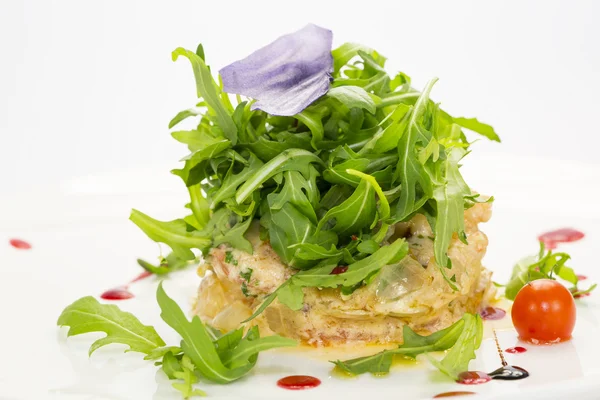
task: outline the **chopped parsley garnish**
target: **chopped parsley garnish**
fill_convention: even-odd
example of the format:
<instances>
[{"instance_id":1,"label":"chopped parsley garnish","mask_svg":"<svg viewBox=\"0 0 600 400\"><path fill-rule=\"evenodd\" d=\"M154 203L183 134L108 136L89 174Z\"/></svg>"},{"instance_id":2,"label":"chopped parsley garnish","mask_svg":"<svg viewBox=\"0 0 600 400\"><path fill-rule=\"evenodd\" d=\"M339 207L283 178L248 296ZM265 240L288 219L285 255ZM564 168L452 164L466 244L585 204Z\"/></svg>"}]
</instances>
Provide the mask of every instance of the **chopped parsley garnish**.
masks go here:
<instances>
[{"instance_id":1,"label":"chopped parsley garnish","mask_svg":"<svg viewBox=\"0 0 600 400\"><path fill-rule=\"evenodd\" d=\"M225 262L233 265L236 266L238 265L238 261L234 258L233 254L231 251L227 251L226 254L225 258Z\"/></svg>"},{"instance_id":2,"label":"chopped parsley garnish","mask_svg":"<svg viewBox=\"0 0 600 400\"><path fill-rule=\"evenodd\" d=\"M244 296L248 297L252 296L249 293L248 289L247 284L246 282L243 282L241 286L241 290L244 295Z\"/></svg>"},{"instance_id":3,"label":"chopped parsley garnish","mask_svg":"<svg viewBox=\"0 0 600 400\"><path fill-rule=\"evenodd\" d=\"M252 268L248 268L244 271L242 271L241 270L240 275L245 281L249 283L253 272L253 270Z\"/></svg>"}]
</instances>

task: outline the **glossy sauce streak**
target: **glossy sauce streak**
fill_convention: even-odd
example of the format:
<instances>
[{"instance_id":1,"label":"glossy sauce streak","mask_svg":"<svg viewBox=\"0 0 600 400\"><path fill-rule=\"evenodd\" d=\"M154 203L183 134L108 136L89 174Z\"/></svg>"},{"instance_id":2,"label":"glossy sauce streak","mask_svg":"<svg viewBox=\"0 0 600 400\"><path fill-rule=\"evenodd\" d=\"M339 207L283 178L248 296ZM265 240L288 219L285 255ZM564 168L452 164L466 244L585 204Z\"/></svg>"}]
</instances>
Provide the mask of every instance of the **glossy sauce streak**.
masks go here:
<instances>
[{"instance_id":1,"label":"glossy sauce streak","mask_svg":"<svg viewBox=\"0 0 600 400\"><path fill-rule=\"evenodd\" d=\"M348 266L342 265L340 265L336 267L331 271L330 275L335 275L343 273L347 271L348 270Z\"/></svg>"},{"instance_id":2,"label":"glossy sauce streak","mask_svg":"<svg viewBox=\"0 0 600 400\"><path fill-rule=\"evenodd\" d=\"M517 380L527 378L529 375L528 371L520 367L516 366L510 366L506 365L508 366L503 366L492 372L488 374L492 379L507 380Z\"/></svg>"},{"instance_id":3,"label":"glossy sauce streak","mask_svg":"<svg viewBox=\"0 0 600 400\"><path fill-rule=\"evenodd\" d=\"M302 390L314 388L320 385L321 381L317 378L310 376L298 375L294 375L285 377L277 381L277 385L282 388L290 390Z\"/></svg>"},{"instance_id":4,"label":"glossy sauce streak","mask_svg":"<svg viewBox=\"0 0 600 400\"><path fill-rule=\"evenodd\" d=\"M523 353L527 351L527 349L523 347L519 346L515 346L517 347L512 347L505 350L505 352L513 354Z\"/></svg>"},{"instance_id":5,"label":"glossy sauce streak","mask_svg":"<svg viewBox=\"0 0 600 400\"><path fill-rule=\"evenodd\" d=\"M27 242L23 240L19 239L10 239L9 242L11 246L17 249L26 250L31 249L32 245Z\"/></svg>"},{"instance_id":6,"label":"glossy sauce streak","mask_svg":"<svg viewBox=\"0 0 600 400\"><path fill-rule=\"evenodd\" d=\"M480 313L481 317L485 320L498 320L504 318L506 314L506 311L500 308L494 307L486 307L480 311Z\"/></svg>"},{"instance_id":7,"label":"glossy sauce streak","mask_svg":"<svg viewBox=\"0 0 600 400\"><path fill-rule=\"evenodd\" d=\"M446 392L435 395L433 398L443 398L459 396L472 395L476 394L475 392L463 391L454 391L450 392Z\"/></svg>"},{"instance_id":8,"label":"glossy sauce streak","mask_svg":"<svg viewBox=\"0 0 600 400\"><path fill-rule=\"evenodd\" d=\"M461 384L470 385L474 385L486 383L491 381L492 377L484 372L476 371L466 371L459 374L457 382Z\"/></svg>"},{"instance_id":9,"label":"glossy sauce streak","mask_svg":"<svg viewBox=\"0 0 600 400\"><path fill-rule=\"evenodd\" d=\"M585 235L584 233L574 229L570 228L564 228L544 233L538 237L539 241L543 242L548 249L554 249L560 243L574 242L582 239Z\"/></svg>"},{"instance_id":10,"label":"glossy sauce streak","mask_svg":"<svg viewBox=\"0 0 600 400\"><path fill-rule=\"evenodd\" d=\"M123 300L132 298L135 296L126 288L128 287L122 287L120 288L116 288L110 289L101 294L100 298L107 300Z\"/></svg>"}]
</instances>

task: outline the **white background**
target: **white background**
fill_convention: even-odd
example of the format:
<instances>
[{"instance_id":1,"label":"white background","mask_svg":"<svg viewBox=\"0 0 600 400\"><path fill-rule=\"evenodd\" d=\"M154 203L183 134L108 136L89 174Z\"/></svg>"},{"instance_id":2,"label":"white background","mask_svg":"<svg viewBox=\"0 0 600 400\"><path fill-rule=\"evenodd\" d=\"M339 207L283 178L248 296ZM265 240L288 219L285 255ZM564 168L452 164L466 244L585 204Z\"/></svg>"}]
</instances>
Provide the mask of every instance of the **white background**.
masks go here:
<instances>
[{"instance_id":1,"label":"white background","mask_svg":"<svg viewBox=\"0 0 600 400\"><path fill-rule=\"evenodd\" d=\"M123 356L120 348L86 359L90 336L68 339L54 325L62 309L76 299L128 281L140 271L134 259L156 257L159 249L126 219L132 206L161 219L180 217L185 197L183 185L168 172L187 151L170 137L166 124L179 111L196 103L192 70L186 61L171 62L170 51L179 46L193 48L202 41L210 64L216 69L311 21L333 30L335 45L354 40L374 47L389 58L390 72L400 69L412 76L417 88L434 76L441 78L432 96L454 115L476 116L495 126L504 141L501 145L480 141L464 167L468 183L483 193L495 195L494 218L483 228L491 240L485 261L500 282L506 281L515 260L536 250L536 234L556 227L573 226L586 232L586 240L568 247L575 269L598 282L596 245L600 240L598 129L600 50L600 2L584 1L451 1L225 1L100 1L0 0L0 261L1 342L5 344L0 371L0 397L14 399L90 399L90 393L100 393L97 398L163 398L174 395L160 374L131 354ZM600 331L598 293L579 305L575 341L548 353L531 351L526 365L542 382L530 379L522 386L485 385L474 390L519 398L517 391L536 390L548 383L563 385L553 389L581 399L597 398L600 354L595 344ZM353 386L342 380L343 389L365 398L364 392L397 395L399 386L408 399L412 391L443 391L429 381L410 385L413 375L398 374L388 381L363 377ZM137 300L122 304L167 337L169 330L159 322L153 297L155 281L145 281L132 288ZM239 385L207 389L212 396L220 390L255 395L257 386L273 392L273 398L282 398L274 385L277 368L262 378L260 374ZM199 280L189 278L180 285L167 280L167 289L185 307ZM21 237L33 243L32 251L20 251L7 246L10 237ZM334 381L313 398L335 398L341 391ZM310 373L327 375L325 362ZM495 363L495 347L488 344ZM290 363L302 370L301 361ZM530 392L520 398L534 399ZM558 359L564 368L555 368Z\"/></svg>"},{"instance_id":2,"label":"white background","mask_svg":"<svg viewBox=\"0 0 600 400\"><path fill-rule=\"evenodd\" d=\"M474 150L481 156L499 153L592 163L597 162L600 53L600 3L592 1L511 1L493 2L471 1L292 1L98 1L2 0L0 6L0 194L69 185L73 177L84 183L93 176L117 172L131 176L131 186L153 185L148 175L167 172L187 150L171 138L166 125L172 116L195 103L195 90L191 69L185 59L173 64L169 53L179 45L194 49L198 42L204 43L208 61L216 70L283 34L297 29L310 21L334 30L334 46L352 40L373 46L389 58L389 71L400 69L412 76L416 87L421 87L431 76L440 78L433 97L454 115L475 116L495 126L503 140L502 146L483 142Z\"/></svg>"}]
</instances>

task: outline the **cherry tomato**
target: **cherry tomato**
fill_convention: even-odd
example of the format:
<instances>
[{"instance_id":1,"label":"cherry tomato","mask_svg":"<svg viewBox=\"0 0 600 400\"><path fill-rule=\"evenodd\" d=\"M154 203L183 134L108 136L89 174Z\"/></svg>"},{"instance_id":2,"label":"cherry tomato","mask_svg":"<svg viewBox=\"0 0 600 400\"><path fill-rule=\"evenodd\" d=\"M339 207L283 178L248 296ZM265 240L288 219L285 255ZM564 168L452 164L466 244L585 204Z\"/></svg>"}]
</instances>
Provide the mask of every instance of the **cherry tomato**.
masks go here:
<instances>
[{"instance_id":1,"label":"cherry tomato","mask_svg":"<svg viewBox=\"0 0 600 400\"><path fill-rule=\"evenodd\" d=\"M512 309L512 321L521 339L536 344L553 343L570 339L576 320L576 306L572 295L568 289L558 282L550 279L539 279L526 284L518 293L514 301Z\"/></svg>"}]
</instances>

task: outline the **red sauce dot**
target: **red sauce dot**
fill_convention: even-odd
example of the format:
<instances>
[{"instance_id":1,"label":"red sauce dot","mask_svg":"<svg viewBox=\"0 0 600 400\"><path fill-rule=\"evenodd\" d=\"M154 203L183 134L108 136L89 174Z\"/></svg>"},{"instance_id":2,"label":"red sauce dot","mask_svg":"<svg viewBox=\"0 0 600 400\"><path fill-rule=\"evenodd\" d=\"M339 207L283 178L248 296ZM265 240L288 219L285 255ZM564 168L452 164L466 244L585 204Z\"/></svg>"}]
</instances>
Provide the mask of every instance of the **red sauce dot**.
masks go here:
<instances>
[{"instance_id":1,"label":"red sauce dot","mask_svg":"<svg viewBox=\"0 0 600 400\"><path fill-rule=\"evenodd\" d=\"M100 298L107 300L123 300L132 298L135 296L126 288L114 288L108 290L101 294Z\"/></svg>"},{"instance_id":2,"label":"red sauce dot","mask_svg":"<svg viewBox=\"0 0 600 400\"><path fill-rule=\"evenodd\" d=\"M578 294L574 295L574 298L579 298L586 297L591 295L591 292L587 292L587 293Z\"/></svg>"},{"instance_id":3,"label":"red sauce dot","mask_svg":"<svg viewBox=\"0 0 600 400\"><path fill-rule=\"evenodd\" d=\"M149 271L144 271L131 281L130 283L133 283L144 279L152 275L153 275L153 273Z\"/></svg>"},{"instance_id":4,"label":"red sauce dot","mask_svg":"<svg viewBox=\"0 0 600 400\"><path fill-rule=\"evenodd\" d=\"M14 247L15 248L25 250L31 249L32 245L27 242L23 240L19 239L10 239L9 241L10 245Z\"/></svg>"},{"instance_id":5,"label":"red sauce dot","mask_svg":"<svg viewBox=\"0 0 600 400\"><path fill-rule=\"evenodd\" d=\"M331 271L330 275L335 275L343 273L347 271L349 266L341 265L336 267Z\"/></svg>"},{"instance_id":6,"label":"red sauce dot","mask_svg":"<svg viewBox=\"0 0 600 400\"><path fill-rule=\"evenodd\" d=\"M454 391L450 392L446 392L435 395L433 398L443 398L459 396L470 395L476 394L475 392L463 391Z\"/></svg>"},{"instance_id":7,"label":"red sauce dot","mask_svg":"<svg viewBox=\"0 0 600 400\"><path fill-rule=\"evenodd\" d=\"M538 240L544 243L546 247L550 249L554 249L560 243L574 242L582 239L585 235L584 233L574 229L570 228L564 228L544 233L542 235L538 236Z\"/></svg>"},{"instance_id":8,"label":"red sauce dot","mask_svg":"<svg viewBox=\"0 0 600 400\"><path fill-rule=\"evenodd\" d=\"M579 281L585 280L589 278L585 275L579 275L578 273L577 277Z\"/></svg>"},{"instance_id":9,"label":"red sauce dot","mask_svg":"<svg viewBox=\"0 0 600 400\"><path fill-rule=\"evenodd\" d=\"M285 377L277 381L277 385L282 388L290 390L301 390L314 388L320 385L321 381L316 377L300 375L294 375Z\"/></svg>"},{"instance_id":10,"label":"red sauce dot","mask_svg":"<svg viewBox=\"0 0 600 400\"><path fill-rule=\"evenodd\" d=\"M506 311L500 308L494 307L485 307L484 309L480 310L480 312L479 313L484 320L498 320L504 318L506 314Z\"/></svg>"},{"instance_id":11,"label":"red sauce dot","mask_svg":"<svg viewBox=\"0 0 600 400\"><path fill-rule=\"evenodd\" d=\"M459 374L457 382L461 384L470 385L474 385L486 383L491 381L491 377L487 374L483 372L477 371L466 371Z\"/></svg>"},{"instance_id":12,"label":"red sauce dot","mask_svg":"<svg viewBox=\"0 0 600 400\"><path fill-rule=\"evenodd\" d=\"M526 352L527 350L526 348L519 346L515 346L517 347L512 347L505 350L505 352L513 354L522 353Z\"/></svg>"}]
</instances>

